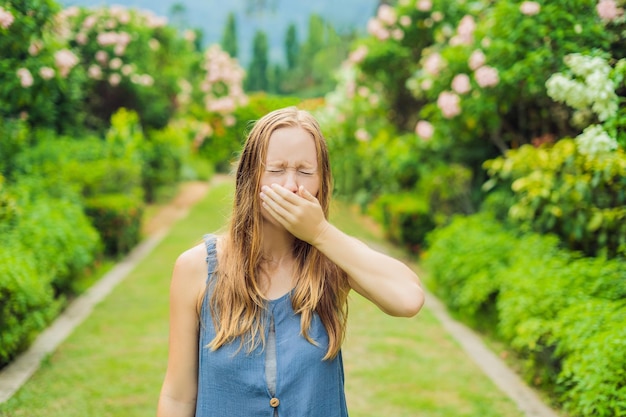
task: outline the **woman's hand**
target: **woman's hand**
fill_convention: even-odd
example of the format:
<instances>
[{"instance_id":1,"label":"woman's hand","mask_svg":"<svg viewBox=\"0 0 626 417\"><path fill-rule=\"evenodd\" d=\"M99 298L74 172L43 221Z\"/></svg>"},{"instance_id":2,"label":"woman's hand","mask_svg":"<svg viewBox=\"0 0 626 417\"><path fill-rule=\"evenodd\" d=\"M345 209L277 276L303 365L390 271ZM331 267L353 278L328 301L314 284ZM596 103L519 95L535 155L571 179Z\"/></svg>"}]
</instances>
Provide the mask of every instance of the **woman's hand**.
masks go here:
<instances>
[{"instance_id":1,"label":"woman's hand","mask_svg":"<svg viewBox=\"0 0 626 417\"><path fill-rule=\"evenodd\" d=\"M288 231L299 239L315 246L316 240L328 227L329 223L325 217L322 209L317 198L302 186L294 193L277 184L273 184L269 187L263 185L260 195L263 202L262 206L268 213Z\"/></svg>"}]
</instances>

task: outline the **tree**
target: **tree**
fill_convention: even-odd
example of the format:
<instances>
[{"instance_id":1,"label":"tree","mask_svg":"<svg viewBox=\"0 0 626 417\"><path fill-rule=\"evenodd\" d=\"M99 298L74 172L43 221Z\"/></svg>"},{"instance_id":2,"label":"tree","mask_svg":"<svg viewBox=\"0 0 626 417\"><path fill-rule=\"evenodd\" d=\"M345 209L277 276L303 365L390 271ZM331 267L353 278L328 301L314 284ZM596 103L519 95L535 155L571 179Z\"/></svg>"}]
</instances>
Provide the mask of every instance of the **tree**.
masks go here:
<instances>
[{"instance_id":1,"label":"tree","mask_svg":"<svg viewBox=\"0 0 626 417\"><path fill-rule=\"evenodd\" d=\"M253 43L252 59L249 67L246 82L246 91L267 91L269 86L268 77L268 41L266 33L260 30L256 31Z\"/></svg>"},{"instance_id":2,"label":"tree","mask_svg":"<svg viewBox=\"0 0 626 417\"><path fill-rule=\"evenodd\" d=\"M294 23L291 23L288 28L286 33L285 40L285 49L287 68L289 70L293 70L298 63L300 51L300 47L298 37L297 29Z\"/></svg>"},{"instance_id":3,"label":"tree","mask_svg":"<svg viewBox=\"0 0 626 417\"><path fill-rule=\"evenodd\" d=\"M222 36L221 43L222 49L229 54L232 58L237 58L238 54L238 46L237 27L235 14L233 12L229 12L228 19Z\"/></svg>"},{"instance_id":4,"label":"tree","mask_svg":"<svg viewBox=\"0 0 626 417\"><path fill-rule=\"evenodd\" d=\"M180 30L186 26L187 18L187 9L183 2L176 2L170 7L169 12L169 17L170 25Z\"/></svg>"}]
</instances>

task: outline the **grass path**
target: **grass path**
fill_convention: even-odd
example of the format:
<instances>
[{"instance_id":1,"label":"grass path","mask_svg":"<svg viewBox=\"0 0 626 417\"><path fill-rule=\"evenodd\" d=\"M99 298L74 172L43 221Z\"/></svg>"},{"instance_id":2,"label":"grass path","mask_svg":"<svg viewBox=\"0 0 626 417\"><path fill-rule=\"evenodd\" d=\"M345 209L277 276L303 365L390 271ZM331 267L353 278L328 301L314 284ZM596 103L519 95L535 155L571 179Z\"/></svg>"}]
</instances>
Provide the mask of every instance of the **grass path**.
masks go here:
<instances>
[{"instance_id":1,"label":"grass path","mask_svg":"<svg viewBox=\"0 0 626 417\"><path fill-rule=\"evenodd\" d=\"M168 309L168 288L172 266L177 255L197 242L205 232L215 231L223 225L230 209L231 183L222 183L212 188L203 200L192 209L187 217L178 222L149 256L121 283L112 292L53 354L44 361L40 369L14 397L0 407L0 417L153 417L167 359ZM357 295L352 295L350 307L350 324L344 351L348 404L351 417L440 417L522 417L514 404L496 388L445 331L431 313L426 309L413 319L401 319L388 317ZM348 208L336 204L332 221L348 233L391 250L374 228Z\"/></svg>"}]
</instances>

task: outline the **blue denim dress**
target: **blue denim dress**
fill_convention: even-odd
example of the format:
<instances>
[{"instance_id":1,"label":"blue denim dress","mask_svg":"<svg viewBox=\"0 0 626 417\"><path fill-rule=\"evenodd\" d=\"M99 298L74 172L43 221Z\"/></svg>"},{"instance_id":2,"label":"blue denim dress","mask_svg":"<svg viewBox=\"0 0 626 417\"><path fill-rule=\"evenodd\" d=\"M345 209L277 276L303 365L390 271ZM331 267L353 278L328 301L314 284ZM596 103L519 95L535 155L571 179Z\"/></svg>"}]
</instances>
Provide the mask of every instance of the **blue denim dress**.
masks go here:
<instances>
[{"instance_id":1,"label":"blue denim dress","mask_svg":"<svg viewBox=\"0 0 626 417\"><path fill-rule=\"evenodd\" d=\"M207 347L216 335L208 304L211 290L211 281L216 267L216 237L204 236L207 248L208 290L202 303L199 342L198 387L196 417L304 417L348 417L344 388L344 376L341 351L334 359L323 361L328 345L328 335L319 317L315 314L308 332L318 345L310 344L300 333L300 317L293 310L289 293L277 299L268 301L263 322L274 324L276 365L275 392L271 394L267 384L265 350L261 345L249 353L237 340L214 351ZM268 339L269 326L265 326L266 340Z\"/></svg>"}]
</instances>

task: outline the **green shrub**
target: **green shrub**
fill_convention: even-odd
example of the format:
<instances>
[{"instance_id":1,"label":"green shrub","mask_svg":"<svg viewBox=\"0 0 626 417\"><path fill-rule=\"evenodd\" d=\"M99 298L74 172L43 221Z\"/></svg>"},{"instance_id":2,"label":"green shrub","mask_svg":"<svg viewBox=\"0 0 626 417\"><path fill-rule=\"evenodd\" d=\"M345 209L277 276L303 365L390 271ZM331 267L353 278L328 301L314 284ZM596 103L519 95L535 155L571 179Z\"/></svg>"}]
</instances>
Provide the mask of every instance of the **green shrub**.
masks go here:
<instances>
[{"instance_id":1,"label":"green shrub","mask_svg":"<svg viewBox=\"0 0 626 417\"><path fill-rule=\"evenodd\" d=\"M22 245L13 241L9 243L4 234L0 236L2 247L0 254L0 368L8 363L31 342L34 335L43 329L58 312L62 304L60 300L54 300L54 293L52 288L48 285L52 278L51 272L43 271L36 267L34 260Z\"/></svg>"},{"instance_id":2,"label":"green shrub","mask_svg":"<svg viewBox=\"0 0 626 417\"><path fill-rule=\"evenodd\" d=\"M553 146L537 148L527 145L511 151L505 156L488 161L484 164L492 179L486 184L487 188L499 185L501 189L511 190L514 202L508 213L509 217L523 228L542 233L554 233L560 236L565 245L574 250L580 250L589 255L602 255L610 257L626 254L626 154L622 148L595 158L578 152L574 139L562 139Z\"/></svg>"},{"instance_id":3,"label":"green shrub","mask_svg":"<svg viewBox=\"0 0 626 417\"><path fill-rule=\"evenodd\" d=\"M150 131L142 147L143 170L142 171L142 184L145 194L145 200L152 203L155 199L158 188L163 186L176 184L181 178L182 172L182 168L188 159L189 146L184 132L177 129L173 126L169 126L164 129L156 131Z\"/></svg>"},{"instance_id":4,"label":"green shrub","mask_svg":"<svg viewBox=\"0 0 626 417\"><path fill-rule=\"evenodd\" d=\"M457 214L472 214L474 210L471 193L472 185L472 171L468 168L460 164L451 163L453 164L440 164L435 166L422 174L418 182L417 186L428 202L430 212L437 224L440 225L447 223L451 217Z\"/></svg>"},{"instance_id":5,"label":"green shrub","mask_svg":"<svg viewBox=\"0 0 626 417\"><path fill-rule=\"evenodd\" d=\"M559 376L559 384L563 386L561 398L566 404L566 410L574 415L609 417L626 415L626 370L626 304L623 298L621 300L609 301L602 299L588 299L573 305L561 312L554 328L553 340L558 340L558 348L556 354L563 357L562 370ZM622 276L622 285L626 280Z\"/></svg>"},{"instance_id":6,"label":"green shrub","mask_svg":"<svg viewBox=\"0 0 626 417\"><path fill-rule=\"evenodd\" d=\"M0 172L6 177L10 177L16 168L15 156L23 149L27 147L30 143L30 137L28 133L28 129L24 121L17 119L6 119L0 118L0 136L3 140L0 140Z\"/></svg>"},{"instance_id":7,"label":"green shrub","mask_svg":"<svg viewBox=\"0 0 626 417\"><path fill-rule=\"evenodd\" d=\"M428 248L422 257L425 265L432 271L433 280L429 286L438 294L451 310L465 321L485 331L493 331L497 322L495 307L495 302L502 286L501 280L506 278L505 273L510 266L512 254L516 248L515 235L505 230L488 215L484 213L466 217L456 216L446 227L438 228L427 236Z\"/></svg>"},{"instance_id":8,"label":"green shrub","mask_svg":"<svg viewBox=\"0 0 626 417\"><path fill-rule=\"evenodd\" d=\"M381 223L385 231L387 238L394 242L402 245L414 252L418 252L421 248L425 240L427 233L433 230L435 226L434 222L429 212L428 204L420 196L413 193L405 193L403 194L389 194L383 195L376 199L371 210L375 219Z\"/></svg>"},{"instance_id":9,"label":"green shrub","mask_svg":"<svg viewBox=\"0 0 626 417\"><path fill-rule=\"evenodd\" d=\"M91 219L96 229L99 231L103 241L105 253L114 256L118 256L126 253L134 247L141 239L141 222L143 211L143 205L142 200L138 195L110 194L104 194L86 198L85 205L86 212Z\"/></svg>"},{"instance_id":10,"label":"green shrub","mask_svg":"<svg viewBox=\"0 0 626 417\"><path fill-rule=\"evenodd\" d=\"M432 287L460 319L493 334L509 345L522 361L524 377L534 385L541 385L574 416L617 416L626 414L626 395L624 384L626 341L623 324L626 319L626 261L622 258L591 258L562 248L556 236L532 234L505 229L485 213L456 218L446 227L437 230L429 236L429 249L424 255L424 260L432 275Z\"/></svg>"},{"instance_id":11,"label":"green shrub","mask_svg":"<svg viewBox=\"0 0 626 417\"><path fill-rule=\"evenodd\" d=\"M9 186L0 181L0 275L0 366L4 365L27 346L35 334L46 326L64 304L67 295L75 292L75 280L91 265L100 252L99 237L84 213L79 198L66 186L63 197L49 196L43 186L44 181L35 177L21 178Z\"/></svg>"}]
</instances>

